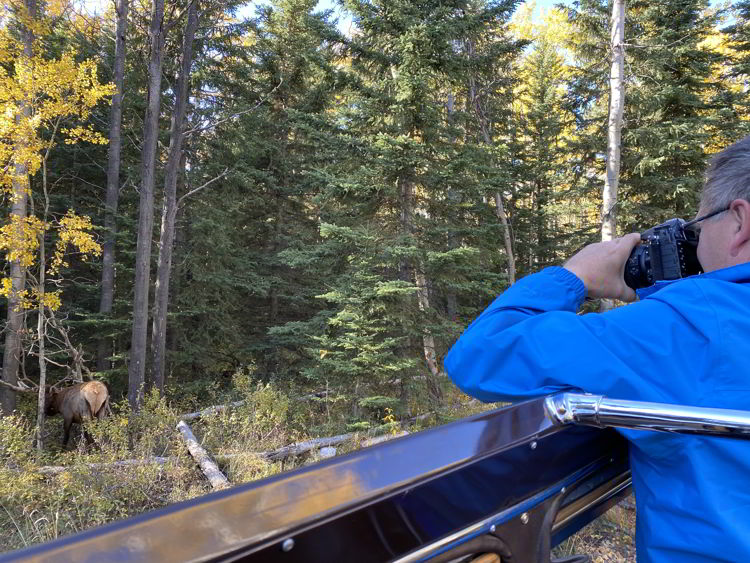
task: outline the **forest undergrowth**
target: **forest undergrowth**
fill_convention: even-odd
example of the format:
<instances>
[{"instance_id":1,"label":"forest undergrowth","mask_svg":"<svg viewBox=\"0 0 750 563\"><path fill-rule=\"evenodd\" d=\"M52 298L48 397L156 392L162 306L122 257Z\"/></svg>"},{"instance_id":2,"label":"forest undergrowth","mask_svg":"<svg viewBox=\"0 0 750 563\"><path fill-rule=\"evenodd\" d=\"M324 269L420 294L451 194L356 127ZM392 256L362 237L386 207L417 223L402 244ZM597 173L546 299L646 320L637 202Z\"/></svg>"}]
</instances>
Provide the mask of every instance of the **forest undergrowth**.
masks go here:
<instances>
[{"instance_id":1,"label":"forest undergrowth","mask_svg":"<svg viewBox=\"0 0 750 563\"><path fill-rule=\"evenodd\" d=\"M135 415L124 400L114 405L112 416L87 426L95 444L88 446L80 433L76 437L76 445L68 451L61 447L62 420L52 419L48 425L47 448L41 453L33 448L33 420L20 409L20 414L0 418L0 530L0 551L8 551L36 544L202 495L211 491L210 485L191 458L175 427L183 413L208 406L174 390L170 400L155 393L147 394L143 409ZM372 427L397 435L404 427L399 420L430 413L407 427L409 433L444 424L497 406L478 403L445 381L443 406L436 408L430 404L428 391L417 386L410 390L411 410L393 414L392 408L370 401L356 407L344 393L332 393L322 397L254 379L244 371L234 375L230 389L207 388L201 396L216 405L241 400L245 403L189 422L200 442L216 460L232 485L260 479L320 460L318 451L273 462L258 454L311 438L357 431L354 439L337 446L337 456L360 448ZM633 553L633 521L618 507L557 548L560 554L596 550L595 561L628 561ZM132 459L129 465L117 466L112 463Z\"/></svg>"}]
</instances>

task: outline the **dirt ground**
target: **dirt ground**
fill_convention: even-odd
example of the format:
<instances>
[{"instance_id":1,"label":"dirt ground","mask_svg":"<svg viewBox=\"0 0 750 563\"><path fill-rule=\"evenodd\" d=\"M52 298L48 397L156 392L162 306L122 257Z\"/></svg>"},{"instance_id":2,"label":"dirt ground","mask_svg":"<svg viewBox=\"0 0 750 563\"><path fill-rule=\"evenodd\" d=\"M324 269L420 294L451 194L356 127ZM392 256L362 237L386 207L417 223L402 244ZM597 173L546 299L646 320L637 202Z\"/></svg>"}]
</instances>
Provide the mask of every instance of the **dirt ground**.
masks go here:
<instances>
[{"instance_id":1,"label":"dirt ground","mask_svg":"<svg viewBox=\"0 0 750 563\"><path fill-rule=\"evenodd\" d=\"M626 499L557 547L554 551L555 557L562 557L577 554L586 554L591 556L594 563L628 563L636 561L635 552L635 505L632 496Z\"/></svg>"}]
</instances>

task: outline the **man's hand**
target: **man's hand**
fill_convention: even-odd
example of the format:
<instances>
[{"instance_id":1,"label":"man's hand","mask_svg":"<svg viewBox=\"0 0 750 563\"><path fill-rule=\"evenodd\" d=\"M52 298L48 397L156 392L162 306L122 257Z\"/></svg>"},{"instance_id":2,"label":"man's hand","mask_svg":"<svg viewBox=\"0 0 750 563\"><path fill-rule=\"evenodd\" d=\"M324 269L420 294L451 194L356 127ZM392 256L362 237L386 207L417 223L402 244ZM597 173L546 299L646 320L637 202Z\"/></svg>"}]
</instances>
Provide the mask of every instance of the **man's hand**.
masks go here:
<instances>
[{"instance_id":1,"label":"man's hand","mask_svg":"<svg viewBox=\"0 0 750 563\"><path fill-rule=\"evenodd\" d=\"M636 297L635 291L625 284L624 277L624 271L627 260L633 248L638 245L641 239L640 234L634 233L610 241L591 244L585 247L566 262L563 267L570 271L583 281L589 297L596 298L618 299L628 302L634 301Z\"/></svg>"}]
</instances>

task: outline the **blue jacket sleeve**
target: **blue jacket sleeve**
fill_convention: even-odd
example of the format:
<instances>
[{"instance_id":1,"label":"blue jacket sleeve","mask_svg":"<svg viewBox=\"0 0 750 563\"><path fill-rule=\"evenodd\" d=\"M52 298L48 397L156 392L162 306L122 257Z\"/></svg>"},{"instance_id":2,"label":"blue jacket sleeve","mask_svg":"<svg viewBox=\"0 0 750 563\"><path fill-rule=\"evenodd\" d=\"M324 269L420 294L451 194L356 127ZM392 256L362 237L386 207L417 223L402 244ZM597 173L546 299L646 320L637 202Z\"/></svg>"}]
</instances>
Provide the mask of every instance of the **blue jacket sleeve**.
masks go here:
<instances>
[{"instance_id":1,"label":"blue jacket sleeve","mask_svg":"<svg viewBox=\"0 0 750 563\"><path fill-rule=\"evenodd\" d=\"M688 385L696 364L709 365L711 361L707 337L698 329L680 321L679 314L666 301L649 299L602 314L576 315L585 295L585 286L574 274L560 267L552 267L520 280L501 295L471 324L443 360L445 370L463 391L486 402L523 400L563 390L576 389L620 398L675 402L675 377L682 378L682 384Z\"/></svg>"}]
</instances>

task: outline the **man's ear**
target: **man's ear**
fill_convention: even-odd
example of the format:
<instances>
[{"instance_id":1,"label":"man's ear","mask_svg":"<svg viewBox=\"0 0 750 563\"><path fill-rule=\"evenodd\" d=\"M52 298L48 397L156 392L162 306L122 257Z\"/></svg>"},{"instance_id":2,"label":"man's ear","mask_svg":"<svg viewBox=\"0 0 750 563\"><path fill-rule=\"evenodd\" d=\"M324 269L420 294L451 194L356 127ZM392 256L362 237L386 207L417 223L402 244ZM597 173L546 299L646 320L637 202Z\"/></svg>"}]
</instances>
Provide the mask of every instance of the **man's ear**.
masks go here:
<instances>
[{"instance_id":1,"label":"man's ear","mask_svg":"<svg viewBox=\"0 0 750 563\"><path fill-rule=\"evenodd\" d=\"M734 220L735 224L733 236L729 249L730 255L737 258L742 252L748 252L750 249L750 202L743 199L735 199L730 205L729 212Z\"/></svg>"}]
</instances>

